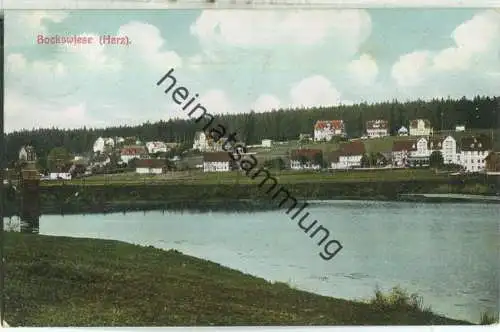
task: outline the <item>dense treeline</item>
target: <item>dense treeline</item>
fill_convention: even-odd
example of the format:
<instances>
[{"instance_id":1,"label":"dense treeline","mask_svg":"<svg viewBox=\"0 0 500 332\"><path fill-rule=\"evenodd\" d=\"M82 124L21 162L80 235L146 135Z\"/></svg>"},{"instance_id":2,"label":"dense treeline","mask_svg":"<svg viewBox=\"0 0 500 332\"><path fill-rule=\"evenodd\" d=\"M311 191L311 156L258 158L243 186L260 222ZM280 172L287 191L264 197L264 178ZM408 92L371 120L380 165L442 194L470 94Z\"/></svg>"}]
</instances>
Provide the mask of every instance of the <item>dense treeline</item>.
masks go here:
<instances>
[{"instance_id":1,"label":"dense treeline","mask_svg":"<svg viewBox=\"0 0 500 332\"><path fill-rule=\"evenodd\" d=\"M471 129L494 129L499 127L499 115L500 97L476 97L472 100L464 98L458 100L448 99L436 99L429 101L387 102L374 104L361 104L350 106L323 107L304 109L295 109L277 110L265 113L251 113L216 116L216 122L237 133L239 138L250 144L260 143L260 139L286 140L297 139L300 133L312 133L314 124L317 120L340 119L346 121L346 129L349 136L359 136L363 133L366 121L373 119L385 119L389 121L392 134L402 125L408 126L409 120L416 118L428 118L436 130L453 130L457 124L462 124ZM100 136L112 137L117 136L128 137L135 136L143 140L157 140L192 143L195 132L201 128L201 124L197 124L192 120L175 119L131 127L115 127L99 129L89 129L85 128L72 130L50 129L27 130L10 133L6 138L7 160L16 159L20 147L25 144L33 144L39 156L46 156L53 147L63 146L73 153L84 153L90 151L95 140Z\"/></svg>"}]
</instances>

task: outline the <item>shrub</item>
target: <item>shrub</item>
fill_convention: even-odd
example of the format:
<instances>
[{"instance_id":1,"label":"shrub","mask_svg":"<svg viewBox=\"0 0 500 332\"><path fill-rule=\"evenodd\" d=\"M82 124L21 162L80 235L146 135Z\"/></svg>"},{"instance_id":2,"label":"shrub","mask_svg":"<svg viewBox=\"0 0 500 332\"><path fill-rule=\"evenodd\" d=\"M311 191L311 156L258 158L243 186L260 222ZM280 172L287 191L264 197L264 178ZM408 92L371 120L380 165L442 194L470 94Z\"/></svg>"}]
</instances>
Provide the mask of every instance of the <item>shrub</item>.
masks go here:
<instances>
[{"instance_id":1,"label":"shrub","mask_svg":"<svg viewBox=\"0 0 500 332\"><path fill-rule=\"evenodd\" d=\"M499 315L491 314L487 313L483 313L481 314L480 323L482 325L491 325L499 323Z\"/></svg>"},{"instance_id":2,"label":"shrub","mask_svg":"<svg viewBox=\"0 0 500 332\"><path fill-rule=\"evenodd\" d=\"M413 310L421 312L430 312L432 308L424 306L422 297L415 293L409 294L399 286L397 286L392 288L390 293L384 294L377 288L375 291L375 297L368 302L381 311L392 310Z\"/></svg>"}]
</instances>

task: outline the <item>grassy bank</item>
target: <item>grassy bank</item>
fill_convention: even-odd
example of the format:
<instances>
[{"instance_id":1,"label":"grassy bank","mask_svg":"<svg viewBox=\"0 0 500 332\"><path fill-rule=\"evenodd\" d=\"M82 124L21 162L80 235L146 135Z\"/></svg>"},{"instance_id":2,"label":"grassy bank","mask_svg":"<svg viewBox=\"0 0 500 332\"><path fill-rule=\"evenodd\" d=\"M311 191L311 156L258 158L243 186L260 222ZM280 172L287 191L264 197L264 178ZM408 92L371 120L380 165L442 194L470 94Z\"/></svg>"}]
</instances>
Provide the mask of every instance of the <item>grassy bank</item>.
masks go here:
<instances>
[{"instance_id":1,"label":"grassy bank","mask_svg":"<svg viewBox=\"0 0 500 332\"><path fill-rule=\"evenodd\" d=\"M6 279L6 319L11 326L145 326L200 325L360 325L397 324L404 325L427 324L470 324L436 315L424 307L418 298L407 296L398 290L386 298L379 292L374 299L366 303L331 298L293 289L283 283L273 283L203 260L184 255L176 251L165 251L149 247L142 247L115 241L66 238L14 233L6 233L7 272Z\"/></svg>"},{"instance_id":2,"label":"grassy bank","mask_svg":"<svg viewBox=\"0 0 500 332\"><path fill-rule=\"evenodd\" d=\"M349 199L399 201L445 202L471 202L472 200L452 198L424 198L417 194L445 194L494 195L500 191L499 177L480 175L454 176L446 174L436 174L430 170L420 169L404 169L400 170L368 171L355 171L330 173L312 172L289 172L273 173L278 184L274 191L268 194L272 180L260 187L263 175L252 179L238 172L220 173L207 173L199 172L191 173L175 172L158 176L147 176L135 174L126 174L92 177L69 181L43 181L40 188L41 214L100 213L129 211L190 209L207 210L223 209L249 211L275 209L286 196L283 191L273 199L273 194L281 187L298 200L328 200ZM6 215L16 214L18 210L18 201L15 194L7 192L4 207Z\"/></svg>"}]
</instances>

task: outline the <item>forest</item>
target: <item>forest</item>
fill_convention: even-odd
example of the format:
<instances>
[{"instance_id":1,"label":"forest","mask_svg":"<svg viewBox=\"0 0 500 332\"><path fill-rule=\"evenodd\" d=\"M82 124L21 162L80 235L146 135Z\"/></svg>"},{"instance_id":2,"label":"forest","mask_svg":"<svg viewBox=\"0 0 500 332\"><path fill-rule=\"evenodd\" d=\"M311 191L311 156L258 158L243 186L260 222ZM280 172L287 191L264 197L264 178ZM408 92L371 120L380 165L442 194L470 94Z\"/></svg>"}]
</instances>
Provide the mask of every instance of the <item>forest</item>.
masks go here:
<instances>
[{"instance_id":1,"label":"forest","mask_svg":"<svg viewBox=\"0 0 500 332\"><path fill-rule=\"evenodd\" d=\"M454 130L456 125L465 125L467 129L499 129L499 117L500 97L490 97L478 96L472 99L437 99L426 101L421 100L402 102L396 100L373 104L341 105L343 106L293 109L281 109L263 113L250 112L239 114L216 115L216 123L222 124L231 132L236 132L238 139L250 144L258 144L265 138L280 141L298 139L299 133L313 133L313 125L318 120L328 120L341 119L345 121L347 133L351 137L359 137L364 133L366 121L374 119L384 119L389 121L392 135L403 125L407 127L410 119L425 118L430 120L434 130ZM168 142L180 142L192 145L195 132L202 128L191 119L172 119L146 123L136 126L126 126L102 128L85 128L66 130L55 128L24 130L6 134L6 161L12 161L18 158L19 149L26 144L33 145L39 157L45 158L54 147L64 147L72 153L79 154L90 152L94 142L99 136L108 137L136 137L144 141L158 140Z\"/></svg>"}]
</instances>

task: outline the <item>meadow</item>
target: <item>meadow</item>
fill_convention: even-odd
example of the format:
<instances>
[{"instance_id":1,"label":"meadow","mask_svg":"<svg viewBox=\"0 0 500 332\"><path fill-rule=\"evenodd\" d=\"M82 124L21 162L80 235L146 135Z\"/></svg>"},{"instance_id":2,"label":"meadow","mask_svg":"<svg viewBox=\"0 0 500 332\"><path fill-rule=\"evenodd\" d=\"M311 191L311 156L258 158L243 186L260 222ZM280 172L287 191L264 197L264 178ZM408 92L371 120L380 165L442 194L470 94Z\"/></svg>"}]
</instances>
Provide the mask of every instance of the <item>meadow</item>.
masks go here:
<instances>
[{"instance_id":1,"label":"meadow","mask_svg":"<svg viewBox=\"0 0 500 332\"><path fill-rule=\"evenodd\" d=\"M10 326L171 326L194 326L291 325L459 325L472 323L442 317L432 312L416 294L409 295L397 287L388 295L375 292L374 298L363 301L352 301L322 296L292 288L286 284L278 282L273 283L208 261L185 255L175 250L168 251L108 240L58 237L7 232L5 238L7 268L6 281L6 320Z\"/></svg>"}]
</instances>

